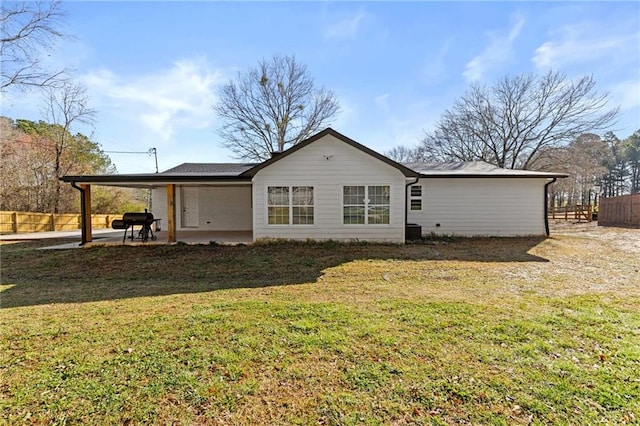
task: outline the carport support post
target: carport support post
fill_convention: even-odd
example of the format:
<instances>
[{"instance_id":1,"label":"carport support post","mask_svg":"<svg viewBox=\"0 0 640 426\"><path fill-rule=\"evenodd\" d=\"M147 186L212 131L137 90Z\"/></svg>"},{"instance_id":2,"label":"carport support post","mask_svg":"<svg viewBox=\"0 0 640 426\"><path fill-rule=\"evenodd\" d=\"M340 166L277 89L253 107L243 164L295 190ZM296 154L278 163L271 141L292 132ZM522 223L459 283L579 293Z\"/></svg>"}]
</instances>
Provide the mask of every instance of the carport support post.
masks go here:
<instances>
[{"instance_id":1,"label":"carport support post","mask_svg":"<svg viewBox=\"0 0 640 426\"><path fill-rule=\"evenodd\" d=\"M91 186L87 184L81 184L80 186L82 189L82 195L81 200L82 206L81 210L82 216L82 230L84 235L83 242L92 242L92 225L91 198Z\"/></svg>"},{"instance_id":2,"label":"carport support post","mask_svg":"<svg viewBox=\"0 0 640 426\"><path fill-rule=\"evenodd\" d=\"M167 184L167 202L168 210L167 214L168 222L168 242L172 243L176 241L176 214L175 191L175 184Z\"/></svg>"}]
</instances>

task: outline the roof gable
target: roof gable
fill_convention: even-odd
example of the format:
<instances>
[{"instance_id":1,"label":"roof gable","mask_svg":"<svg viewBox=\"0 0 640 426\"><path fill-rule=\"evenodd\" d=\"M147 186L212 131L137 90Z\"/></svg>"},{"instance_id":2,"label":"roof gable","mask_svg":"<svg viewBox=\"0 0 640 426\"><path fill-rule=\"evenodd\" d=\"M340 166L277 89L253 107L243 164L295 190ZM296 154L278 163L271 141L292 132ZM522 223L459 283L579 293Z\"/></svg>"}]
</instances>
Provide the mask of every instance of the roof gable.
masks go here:
<instances>
[{"instance_id":1,"label":"roof gable","mask_svg":"<svg viewBox=\"0 0 640 426\"><path fill-rule=\"evenodd\" d=\"M243 177L252 177L260 170L284 158L318 140L328 135L330 135L339 140L377 159L397 169L406 176L417 177L419 174L415 171L380 154L330 128L328 128L320 132L267 160L247 170L239 175Z\"/></svg>"}]
</instances>

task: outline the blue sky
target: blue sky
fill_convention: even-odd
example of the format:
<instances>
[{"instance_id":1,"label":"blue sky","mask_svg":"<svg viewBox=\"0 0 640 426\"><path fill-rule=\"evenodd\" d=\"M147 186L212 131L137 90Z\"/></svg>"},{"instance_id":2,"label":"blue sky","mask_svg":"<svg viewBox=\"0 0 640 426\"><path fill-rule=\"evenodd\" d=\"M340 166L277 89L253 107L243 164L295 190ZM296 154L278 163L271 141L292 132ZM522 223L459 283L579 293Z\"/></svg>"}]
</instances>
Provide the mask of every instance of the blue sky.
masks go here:
<instances>
[{"instance_id":1,"label":"blue sky","mask_svg":"<svg viewBox=\"0 0 640 426\"><path fill-rule=\"evenodd\" d=\"M382 153L396 145L413 146L473 80L489 84L501 77L525 72L544 73L552 67L573 78L592 73L601 92L610 92L611 106L620 105L622 111L614 131L623 138L640 128L640 2L211 2L66 2L61 4L67 15L65 30L75 38L57 44L49 59L54 64L73 67L76 75L89 89L92 107L98 111L95 129L77 129L93 135L106 151L144 151L156 147L160 171L183 162L235 162L215 132L219 122L212 109L220 85L263 59L276 54L293 55L306 66L318 85L335 91L343 109L332 124L334 129ZM2 114L14 118L41 119L38 94L11 94L3 100ZM154 159L149 155L109 154L121 174L155 172Z\"/></svg>"}]
</instances>

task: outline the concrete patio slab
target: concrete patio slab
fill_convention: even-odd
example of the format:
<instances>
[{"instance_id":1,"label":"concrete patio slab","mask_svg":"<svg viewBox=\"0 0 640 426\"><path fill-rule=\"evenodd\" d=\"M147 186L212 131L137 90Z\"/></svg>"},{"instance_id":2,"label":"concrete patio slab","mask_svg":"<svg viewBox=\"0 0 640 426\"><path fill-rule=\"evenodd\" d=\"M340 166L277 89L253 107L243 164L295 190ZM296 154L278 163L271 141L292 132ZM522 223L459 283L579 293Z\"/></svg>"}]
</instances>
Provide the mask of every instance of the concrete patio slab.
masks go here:
<instances>
[{"instance_id":1,"label":"concrete patio slab","mask_svg":"<svg viewBox=\"0 0 640 426\"><path fill-rule=\"evenodd\" d=\"M78 241L39 248L43 250L58 249L63 249L86 248L98 246L117 246L121 245L132 246L165 245L169 244L167 232L155 232L156 240L149 239L146 243L135 237L132 241L129 237L130 233L123 243L123 231L112 232L107 233L102 233L97 236L94 234L93 240L83 246L80 245L80 237L78 237ZM177 231L177 243L194 244L210 244L214 242L218 244L228 245L249 244L253 242L252 231ZM134 231L134 238L138 232Z\"/></svg>"},{"instance_id":2,"label":"concrete patio slab","mask_svg":"<svg viewBox=\"0 0 640 426\"><path fill-rule=\"evenodd\" d=\"M109 229L93 229L92 233L93 241L81 246L81 230L14 234L0 235L0 241L19 241L53 239L72 239L76 241L39 248L44 250L49 249L68 249L106 245L168 245L168 233L164 231L155 232L156 240L144 242L136 238L130 240L131 230L123 243L124 231ZM220 244L249 244L253 242L253 236L252 231L194 231L177 231L176 241L180 243L193 244L209 244L213 242ZM137 237L137 229L134 229L134 237Z\"/></svg>"},{"instance_id":3,"label":"concrete patio slab","mask_svg":"<svg viewBox=\"0 0 640 426\"><path fill-rule=\"evenodd\" d=\"M34 240L68 238L81 238L81 230L73 230L69 231L55 231L9 234L0 235L0 241L11 241ZM94 237L100 237L114 233L113 229L107 228L109 229L93 229L92 233Z\"/></svg>"}]
</instances>

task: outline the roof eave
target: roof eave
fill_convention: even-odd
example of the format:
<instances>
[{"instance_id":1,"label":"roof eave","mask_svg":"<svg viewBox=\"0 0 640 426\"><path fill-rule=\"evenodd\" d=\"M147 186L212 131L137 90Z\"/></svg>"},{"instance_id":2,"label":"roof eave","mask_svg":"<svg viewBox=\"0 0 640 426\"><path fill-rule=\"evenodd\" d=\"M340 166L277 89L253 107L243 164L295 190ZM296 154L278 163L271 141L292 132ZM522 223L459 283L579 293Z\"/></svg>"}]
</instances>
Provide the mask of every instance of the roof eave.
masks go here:
<instances>
[{"instance_id":1,"label":"roof eave","mask_svg":"<svg viewBox=\"0 0 640 426\"><path fill-rule=\"evenodd\" d=\"M121 183L136 184L164 184L192 182L196 183L219 182L225 182L229 183L234 181L241 182L249 182L250 178L233 175L226 176L186 175L173 175L169 176L161 174L143 175L70 175L61 177L60 180L64 182L72 182L86 184L111 184L113 185Z\"/></svg>"},{"instance_id":2,"label":"roof eave","mask_svg":"<svg viewBox=\"0 0 640 426\"><path fill-rule=\"evenodd\" d=\"M471 173L463 174L465 173L435 173L431 174L427 173L420 173L420 178L516 178L520 179L543 178L551 179L554 178L566 178L570 176L566 174L556 174L552 173L544 174L493 174Z\"/></svg>"}]
</instances>

